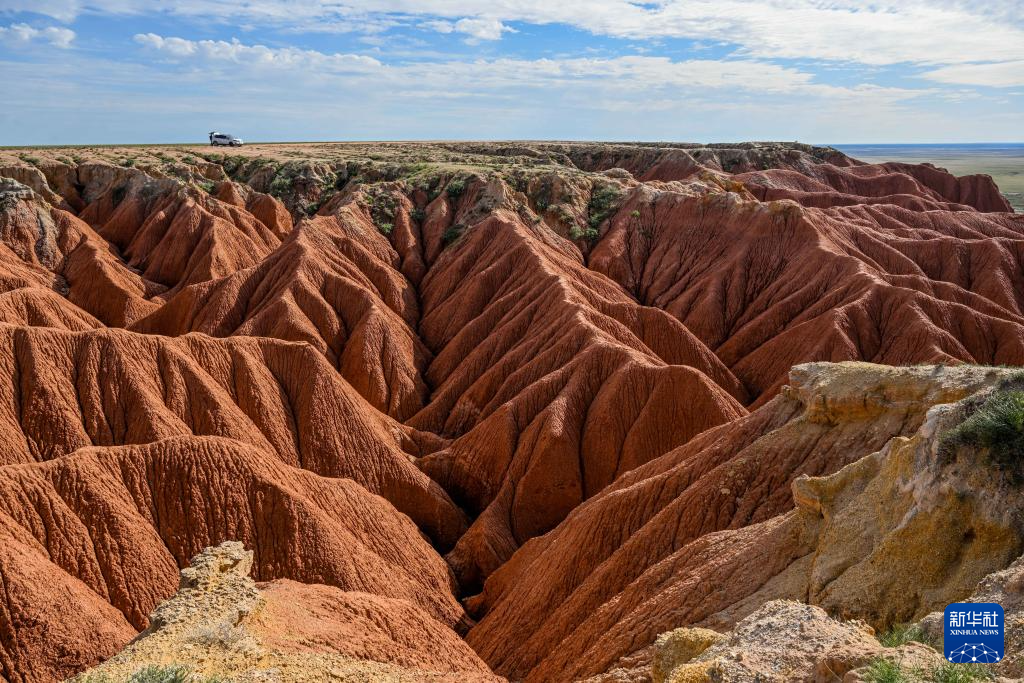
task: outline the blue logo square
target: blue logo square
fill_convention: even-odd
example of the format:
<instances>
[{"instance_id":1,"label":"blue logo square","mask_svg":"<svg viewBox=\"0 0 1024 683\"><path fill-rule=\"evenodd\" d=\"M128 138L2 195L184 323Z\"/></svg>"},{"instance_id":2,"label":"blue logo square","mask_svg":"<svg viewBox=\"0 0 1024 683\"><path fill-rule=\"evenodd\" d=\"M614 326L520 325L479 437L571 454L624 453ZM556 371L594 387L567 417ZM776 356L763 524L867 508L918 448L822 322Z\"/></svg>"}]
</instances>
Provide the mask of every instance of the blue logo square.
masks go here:
<instances>
[{"instance_id":1,"label":"blue logo square","mask_svg":"<svg viewBox=\"0 0 1024 683\"><path fill-rule=\"evenodd\" d=\"M947 606L944 615L944 654L948 661L955 663L966 663L993 664L1002 660L1004 655L1004 610L998 603L953 603Z\"/></svg>"}]
</instances>

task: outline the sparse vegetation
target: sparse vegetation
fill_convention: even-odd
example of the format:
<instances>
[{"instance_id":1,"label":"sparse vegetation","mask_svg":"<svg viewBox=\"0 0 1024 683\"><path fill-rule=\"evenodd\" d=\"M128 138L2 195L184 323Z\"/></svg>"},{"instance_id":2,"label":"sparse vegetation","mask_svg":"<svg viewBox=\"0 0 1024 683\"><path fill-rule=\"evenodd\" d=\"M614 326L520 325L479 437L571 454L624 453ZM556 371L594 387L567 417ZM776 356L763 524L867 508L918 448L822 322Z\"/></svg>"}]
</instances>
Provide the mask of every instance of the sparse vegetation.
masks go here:
<instances>
[{"instance_id":1,"label":"sparse vegetation","mask_svg":"<svg viewBox=\"0 0 1024 683\"><path fill-rule=\"evenodd\" d=\"M879 643L885 647L890 648L896 648L911 642L920 642L931 646L935 646L920 627L915 624L894 625L890 630L878 636Z\"/></svg>"},{"instance_id":2,"label":"sparse vegetation","mask_svg":"<svg viewBox=\"0 0 1024 683\"><path fill-rule=\"evenodd\" d=\"M181 665L160 666L154 665L149 665L138 670L128 679L128 683L187 683L190 677L188 669Z\"/></svg>"},{"instance_id":3,"label":"sparse vegetation","mask_svg":"<svg viewBox=\"0 0 1024 683\"><path fill-rule=\"evenodd\" d=\"M381 222L375 224L380 233L386 236L389 236L393 230L394 226L392 222Z\"/></svg>"},{"instance_id":4,"label":"sparse vegetation","mask_svg":"<svg viewBox=\"0 0 1024 683\"><path fill-rule=\"evenodd\" d=\"M278 198L282 198L292 189L292 178L284 175L277 175L271 183L269 189L269 194Z\"/></svg>"},{"instance_id":5,"label":"sparse vegetation","mask_svg":"<svg viewBox=\"0 0 1024 683\"><path fill-rule=\"evenodd\" d=\"M613 211L620 201L621 195L621 189L616 185L606 185L593 190L588 206L589 222L590 227L596 230Z\"/></svg>"},{"instance_id":6,"label":"sparse vegetation","mask_svg":"<svg viewBox=\"0 0 1024 683\"><path fill-rule=\"evenodd\" d=\"M426 217L426 213L424 209L418 207L414 207L410 213L410 217L414 220L418 222L422 222Z\"/></svg>"},{"instance_id":7,"label":"sparse vegetation","mask_svg":"<svg viewBox=\"0 0 1024 683\"><path fill-rule=\"evenodd\" d=\"M1024 477L1024 391L1017 389L999 389L994 392L959 424L942 435L940 445L944 455L949 458L961 446L986 449L989 456L995 463L1007 469L1016 481Z\"/></svg>"},{"instance_id":8,"label":"sparse vegetation","mask_svg":"<svg viewBox=\"0 0 1024 683\"><path fill-rule=\"evenodd\" d=\"M984 665L944 663L926 671L919 668L908 669L891 660L879 657L871 662L863 678L868 683L975 683L995 680L995 676L989 668Z\"/></svg>"},{"instance_id":9,"label":"sparse vegetation","mask_svg":"<svg viewBox=\"0 0 1024 683\"><path fill-rule=\"evenodd\" d=\"M995 680L995 674L986 666L974 664L961 664L945 663L932 670L928 679L934 683L972 683L980 681L990 681Z\"/></svg>"},{"instance_id":10,"label":"sparse vegetation","mask_svg":"<svg viewBox=\"0 0 1024 683\"><path fill-rule=\"evenodd\" d=\"M453 199L457 198L465 191L466 181L460 178L455 178L450 181L445 188L445 191L448 196Z\"/></svg>"},{"instance_id":11,"label":"sparse vegetation","mask_svg":"<svg viewBox=\"0 0 1024 683\"><path fill-rule=\"evenodd\" d=\"M884 658L878 658L871 662L864 676L864 680L868 683L912 683L914 680L908 672L905 672L899 664Z\"/></svg>"},{"instance_id":12,"label":"sparse vegetation","mask_svg":"<svg viewBox=\"0 0 1024 683\"><path fill-rule=\"evenodd\" d=\"M41 161L40 157L37 157L25 154L18 155L21 160L34 166L38 166Z\"/></svg>"},{"instance_id":13,"label":"sparse vegetation","mask_svg":"<svg viewBox=\"0 0 1024 683\"><path fill-rule=\"evenodd\" d=\"M121 166L128 168L134 167L136 162L133 158L128 158L121 161Z\"/></svg>"},{"instance_id":14,"label":"sparse vegetation","mask_svg":"<svg viewBox=\"0 0 1024 683\"><path fill-rule=\"evenodd\" d=\"M445 246L447 246L453 243L459 239L465 231L466 227L463 223L455 223L448 228L442 235L442 241Z\"/></svg>"},{"instance_id":15,"label":"sparse vegetation","mask_svg":"<svg viewBox=\"0 0 1024 683\"><path fill-rule=\"evenodd\" d=\"M209 194L213 194L216 188L215 182L208 181L200 181L195 184L202 189Z\"/></svg>"},{"instance_id":16,"label":"sparse vegetation","mask_svg":"<svg viewBox=\"0 0 1024 683\"><path fill-rule=\"evenodd\" d=\"M575 241L581 240L590 241L596 240L599 235L599 233L597 229L590 227L582 228L574 224L570 229L569 234L570 238Z\"/></svg>"}]
</instances>

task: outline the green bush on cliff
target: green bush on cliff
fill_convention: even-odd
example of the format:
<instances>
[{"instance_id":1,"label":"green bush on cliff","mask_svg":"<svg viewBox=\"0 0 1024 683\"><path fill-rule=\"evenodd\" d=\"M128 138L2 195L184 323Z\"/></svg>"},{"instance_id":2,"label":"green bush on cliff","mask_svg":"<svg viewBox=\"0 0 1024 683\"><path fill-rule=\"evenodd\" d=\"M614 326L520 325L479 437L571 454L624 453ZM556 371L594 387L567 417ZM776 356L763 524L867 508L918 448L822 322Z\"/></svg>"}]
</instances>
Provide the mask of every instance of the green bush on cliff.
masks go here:
<instances>
[{"instance_id":1,"label":"green bush on cliff","mask_svg":"<svg viewBox=\"0 0 1024 683\"><path fill-rule=\"evenodd\" d=\"M466 180L457 178L450 181L446 186L445 191L449 197L453 198L453 199L458 197L464 192L466 184Z\"/></svg>"},{"instance_id":2,"label":"green bush on cliff","mask_svg":"<svg viewBox=\"0 0 1024 683\"><path fill-rule=\"evenodd\" d=\"M601 224L612 212L618 203L621 195L621 191L617 185L607 185L593 190L588 206L589 222L590 227L596 231Z\"/></svg>"},{"instance_id":3,"label":"green bush on cliff","mask_svg":"<svg viewBox=\"0 0 1024 683\"><path fill-rule=\"evenodd\" d=\"M941 438L940 446L948 455L961 446L986 449L993 461L1008 468L1017 479L1024 478L1024 390L1001 390L993 393L975 410L958 425L945 433Z\"/></svg>"},{"instance_id":4,"label":"green bush on cliff","mask_svg":"<svg viewBox=\"0 0 1024 683\"><path fill-rule=\"evenodd\" d=\"M457 241L466 230L466 226L460 223L456 223L449 227L442 235L442 241L443 245L447 246Z\"/></svg>"}]
</instances>

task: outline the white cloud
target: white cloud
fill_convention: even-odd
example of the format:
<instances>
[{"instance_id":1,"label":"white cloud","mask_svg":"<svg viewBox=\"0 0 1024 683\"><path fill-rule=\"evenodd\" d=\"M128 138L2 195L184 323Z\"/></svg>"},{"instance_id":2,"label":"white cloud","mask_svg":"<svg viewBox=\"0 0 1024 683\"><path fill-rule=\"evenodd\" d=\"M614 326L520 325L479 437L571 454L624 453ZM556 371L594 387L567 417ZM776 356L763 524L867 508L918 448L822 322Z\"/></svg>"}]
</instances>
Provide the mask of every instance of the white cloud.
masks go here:
<instances>
[{"instance_id":1,"label":"white cloud","mask_svg":"<svg viewBox=\"0 0 1024 683\"><path fill-rule=\"evenodd\" d=\"M219 65L234 65L229 77L238 85L248 81L265 88L273 85L276 72L290 86L299 87L304 80L314 79L321 87L324 79L338 78L338 89L362 92L421 93L428 97L451 91L456 83L461 98L473 93L492 98L523 97L526 102L542 93L576 100L577 106L615 111L630 109L634 111L666 107L665 102L681 103L713 90L733 100L760 96L825 97L838 101L896 102L929 94L930 90L877 87L869 84L845 87L816 82L814 75L799 69L753 59L695 59L675 61L667 57L639 55L599 58L452 60L425 60L389 65L363 55L322 53L317 51L249 45L237 41L192 40L141 33L134 40L172 62L200 63L205 71L215 71Z\"/></svg>"},{"instance_id":2,"label":"white cloud","mask_svg":"<svg viewBox=\"0 0 1024 683\"><path fill-rule=\"evenodd\" d=\"M945 67L924 73L923 78L943 83L996 87L1012 87L1024 85L1024 60L1008 62L958 65Z\"/></svg>"},{"instance_id":3,"label":"white cloud","mask_svg":"<svg viewBox=\"0 0 1024 683\"><path fill-rule=\"evenodd\" d=\"M504 32L514 32L514 29L504 25L502 22L496 19L474 18L464 18L454 23L454 30L458 32L466 34L477 40L499 40Z\"/></svg>"},{"instance_id":4,"label":"white cloud","mask_svg":"<svg viewBox=\"0 0 1024 683\"><path fill-rule=\"evenodd\" d=\"M76 36L75 32L69 29L61 27L47 27L38 29L22 22L5 27L0 25L0 43L21 47L27 46L41 41L59 48L70 48Z\"/></svg>"},{"instance_id":5,"label":"white cloud","mask_svg":"<svg viewBox=\"0 0 1024 683\"><path fill-rule=\"evenodd\" d=\"M653 3L622 0L318 0L299 3L270 0L180 0L167 8L170 13L227 23L246 21L287 29L380 31L395 25L429 25L436 30L460 32L477 40L496 40L509 30L508 21L535 24L559 23L596 34L639 40L677 38L730 43L750 57L810 59L877 65L908 63L938 66L982 62L1006 62L1024 59L1024 27L1019 0L999 0L983 3L958 0L659 0ZM31 10L63 19L81 12L145 14L152 11L153 3L140 0L45 0L38 6L25 0L0 0L0 9Z\"/></svg>"},{"instance_id":6,"label":"white cloud","mask_svg":"<svg viewBox=\"0 0 1024 683\"><path fill-rule=\"evenodd\" d=\"M176 37L164 37L151 33L134 35L134 41L171 59L196 58L213 61L228 61L247 66L263 66L288 68L327 69L337 72L359 72L375 69L381 66L380 62L372 57L350 54L327 54L316 51L293 48L272 48L261 45L246 45L234 38L231 42L219 40L204 40L194 41Z\"/></svg>"},{"instance_id":7,"label":"white cloud","mask_svg":"<svg viewBox=\"0 0 1024 683\"><path fill-rule=\"evenodd\" d=\"M442 34L461 33L470 36L466 41L472 44L487 40L500 40L504 32L515 32L515 30L497 19L475 18L464 18L454 22L446 20L435 20L424 22L419 26L423 28L435 31Z\"/></svg>"}]
</instances>

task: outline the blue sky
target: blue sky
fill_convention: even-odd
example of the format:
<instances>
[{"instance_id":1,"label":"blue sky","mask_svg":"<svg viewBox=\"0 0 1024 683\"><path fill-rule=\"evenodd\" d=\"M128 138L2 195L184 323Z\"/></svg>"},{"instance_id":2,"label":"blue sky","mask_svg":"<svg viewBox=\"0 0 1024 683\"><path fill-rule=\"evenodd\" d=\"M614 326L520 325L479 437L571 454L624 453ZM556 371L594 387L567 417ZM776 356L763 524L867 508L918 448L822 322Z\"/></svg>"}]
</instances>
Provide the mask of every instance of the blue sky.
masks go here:
<instances>
[{"instance_id":1,"label":"blue sky","mask_svg":"<svg viewBox=\"0 0 1024 683\"><path fill-rule=\"evenodd\" d=\"M796 140L819 143L1019 141L1024 117L1024 13L1020 2L806 0L383 0L349 1L193 0L164 3L127 0L0 0L0 75L5 103L0 108L0 145L203 141L208 130L225 130L251 140L441 139Z\"/></svg>"}]
</instances>

